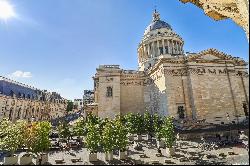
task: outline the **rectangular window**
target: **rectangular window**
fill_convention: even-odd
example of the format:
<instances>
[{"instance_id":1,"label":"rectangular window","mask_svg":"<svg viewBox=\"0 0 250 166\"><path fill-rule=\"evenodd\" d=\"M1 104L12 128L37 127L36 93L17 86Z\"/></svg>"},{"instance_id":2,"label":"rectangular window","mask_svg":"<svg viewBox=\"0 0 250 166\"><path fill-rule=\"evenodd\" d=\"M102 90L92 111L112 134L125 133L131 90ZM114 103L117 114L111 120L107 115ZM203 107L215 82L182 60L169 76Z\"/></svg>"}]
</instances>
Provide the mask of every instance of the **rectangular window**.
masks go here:
<instances>
[{"instance_id":1,"label":"rectangular window","mask_svg":"<svg viewBox=\"0 0 250 166\"><path fill-rule=\"evenodd\" d=\"M113 91L112 87L107 87L107 91L106 96L108 97L112 97L113 95Z\"/></svg>"}]
</instances>

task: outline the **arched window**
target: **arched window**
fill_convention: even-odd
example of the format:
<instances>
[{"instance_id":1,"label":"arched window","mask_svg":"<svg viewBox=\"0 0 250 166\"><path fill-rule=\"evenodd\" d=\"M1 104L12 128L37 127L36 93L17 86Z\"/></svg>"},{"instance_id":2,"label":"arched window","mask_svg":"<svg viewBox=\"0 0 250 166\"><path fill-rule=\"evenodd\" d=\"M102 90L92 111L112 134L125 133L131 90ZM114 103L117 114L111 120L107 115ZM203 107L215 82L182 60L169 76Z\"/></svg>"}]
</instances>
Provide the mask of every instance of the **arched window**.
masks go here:
<instances>
[{"instance_id":1,"label":"arched window","mask_svg":"<svg viewBox=\"0 0 250 166\"><path fill-rule=\"evenodd\" d=\"M22 96L20 92L18 94L18 98L21 98Z\"/></svg>"},{"instance_id":2,"label":"arched window","mask_svg":"<svg viewBox=\"0 0 250 166\"><path fill-rule=\"evenodd\" d=\"M106 96L108 97L112 97L113 95L113 91L112 87L107 87L107 92Z\"/></svg>"},{"instance_id":3,"label":"arched window","mask_svg":"<svg viewBox=\"0 0 250 166\"><path fill-rule=\"evenodd\" d=\"M27 96L28 100L29 99L31 98L29 93Z\"/></svg>"}]
</instances>

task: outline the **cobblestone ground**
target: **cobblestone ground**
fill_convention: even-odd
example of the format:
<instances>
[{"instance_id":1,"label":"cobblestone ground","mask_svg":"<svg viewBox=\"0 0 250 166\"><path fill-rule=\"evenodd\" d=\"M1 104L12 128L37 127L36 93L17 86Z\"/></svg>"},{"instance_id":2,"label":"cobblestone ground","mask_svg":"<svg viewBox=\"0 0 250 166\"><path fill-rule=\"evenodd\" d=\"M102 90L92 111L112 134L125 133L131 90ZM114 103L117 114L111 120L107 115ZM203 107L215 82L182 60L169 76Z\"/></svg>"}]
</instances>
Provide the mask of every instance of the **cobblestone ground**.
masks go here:
<instances>
[{"instance_id":1,"label":"cobblestone ground","mask_svg":"<svg viewBox=\"0 0 250 166\"><path fill-rule=\"evenodd\" d=\"M118 161L118 154L114 154L114 160L109 163L105 161L103 153L98 153L98 162L90 163L88 161L88 152L86 148L84 148L78 151L60 152L51 152L49 155L49 163L55 166L55 159L64 159L64 165L103 165L107 164L111 165L128 164L149 164L153 161L157 161L161 164L167 165L164 160L170 160L168 164L171 165L175 164L180 165L209 165L213 164L220 165L230 165L235 164L239 165L241 164L245 165L249 165L249 158L248 151L243 148L233 147L223 148L216 150L209 151L205 151L199 148L198 147L198 143L193 141L178 141L176 149L176 155L167 159L165 149L161 148L162 154L161 158L156 156L157 150L156 145L154 141L151 142L147 141L141 141L143 147L141 151L134 150L132 145L129 146L128 155L128 159L124 161ZM81 158L82 162L72 163L71 158ZM219 156L220 152L226 154L224 158ZM198 156L193 161L190 157L193 156ZM229 155L228 152L233 152L237 155ZM139 156L144 154L148 157L142 158ZM147 138L143 137L144 140Z\"/></svg>"}]
</instances>

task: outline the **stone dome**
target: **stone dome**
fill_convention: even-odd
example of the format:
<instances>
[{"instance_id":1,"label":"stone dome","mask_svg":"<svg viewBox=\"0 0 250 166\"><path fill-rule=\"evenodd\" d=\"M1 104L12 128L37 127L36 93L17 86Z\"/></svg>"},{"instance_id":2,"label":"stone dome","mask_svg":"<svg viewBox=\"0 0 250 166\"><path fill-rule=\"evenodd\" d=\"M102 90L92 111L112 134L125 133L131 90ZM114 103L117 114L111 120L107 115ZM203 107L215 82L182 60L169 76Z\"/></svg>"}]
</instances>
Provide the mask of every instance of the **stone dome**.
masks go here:
<instances>
[{"instance_id":1,"label":"stone dome","mask_svg":"<svg viewBox=\"0 0 250 166\"><path fill-rule=\"evenodd\" d=\"M169 24L164 21L160 20L160 15L155 9L155 12L153 14L153 19L149 26L146 28L144 35L145 35L154 30L159 29L166 28L172 30L172 27L169 25L171 24Z\"/></svg>"}]
</instances>

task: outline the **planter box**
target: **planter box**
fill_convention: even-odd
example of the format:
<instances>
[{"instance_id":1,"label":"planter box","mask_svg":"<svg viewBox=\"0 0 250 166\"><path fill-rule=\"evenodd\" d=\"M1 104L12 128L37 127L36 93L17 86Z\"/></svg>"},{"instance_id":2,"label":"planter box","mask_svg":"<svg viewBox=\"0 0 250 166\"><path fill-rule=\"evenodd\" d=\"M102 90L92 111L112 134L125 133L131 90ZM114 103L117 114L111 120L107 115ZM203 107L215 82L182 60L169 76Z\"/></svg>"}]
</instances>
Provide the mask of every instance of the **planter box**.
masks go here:
<instances>
[{"instance_id":1,"label":"planter box","mask_svg":"<svg viewBox=\"0 0 250 166\"><path fill-rule=\"evenodd\" d=\"M20 156L18 164L21 165L30 165L32 162L33 156L31 153L29 156L25 155L24 156Z\"/></svg>"},{"instance_id":2,"label":"planter box","mask_svg":"<svg viewBox=\"0 0 250 166\"><path fill-rule=\"evenodd\" d=\"M97 153L89 153L89 162L96 162L97 160Z\"/></svg>"},{"instance_id":3,"label":"planter box","mask_svg":"<svg viewBox=\"0 0 250 166\"><path fill-rule=\"evenodd\" d=\"M121 160L125 160L127 156L126 157L126 152L124 151L125 152L119 151L119 159Z\"/></svg>"},{"instance_id":4,"label":"planter box","mask_svg":"<svg viewBox=\"0 0 250 166\"><path fill-rule=\"evenodd\" d=\"M107 152L109 153L105 153L105 159L106 161L110 161L113 160L113 152Z\"/></svg>"},{"instance_id":5,"label":"planter box","mask_svg":"<svg viewBox=\"0 0 250 166\"><path fill-rule=\"evenodd\" d=\"M166 148L166 151L167 157L171 157L171 156L175 155L175 149L173 148Z\"/></svg>"},{"instance_id":6,"label":"planter box","mask_svg":"<svg viewBox=\"0 0 250 166\"><path fill-rule=\"evenodd\" d=\"M163 140L159 140L161 141L157 141L157 147L160 148L164 148L165 144Z\"/></svg>"},{"instance_id":7,"label":"planter box","mask_svg":"<svg viewBox=\"0 0 250 166\"><path fill-rule=\"evenodd\" d=\"M43 153L43 154L38 155L36 159L36 165L39 165L39 159L41 156L41 165L45 165L48 161L48 154L47 153Z\"/></svg>"},{"instance_id":8,"label":"planter box","mask_svg":"<svg viewBox=\"0 0 250 166\"><path fill-rule=\"evenodd\" d=\"M3 165L16 165L18 162L18 156L14 156L12 157L4 157L4 160Z\"/></svg>"},{"instance_id":9,"label":"planter box","mask_svg":"<svg viewBox=\"0 0 250 166\"><path fill-rule=\"evenodd\" d=\"M137 139L138 141L142 141L142 135L137 135Z\"/></svg>"}]
</instances>

